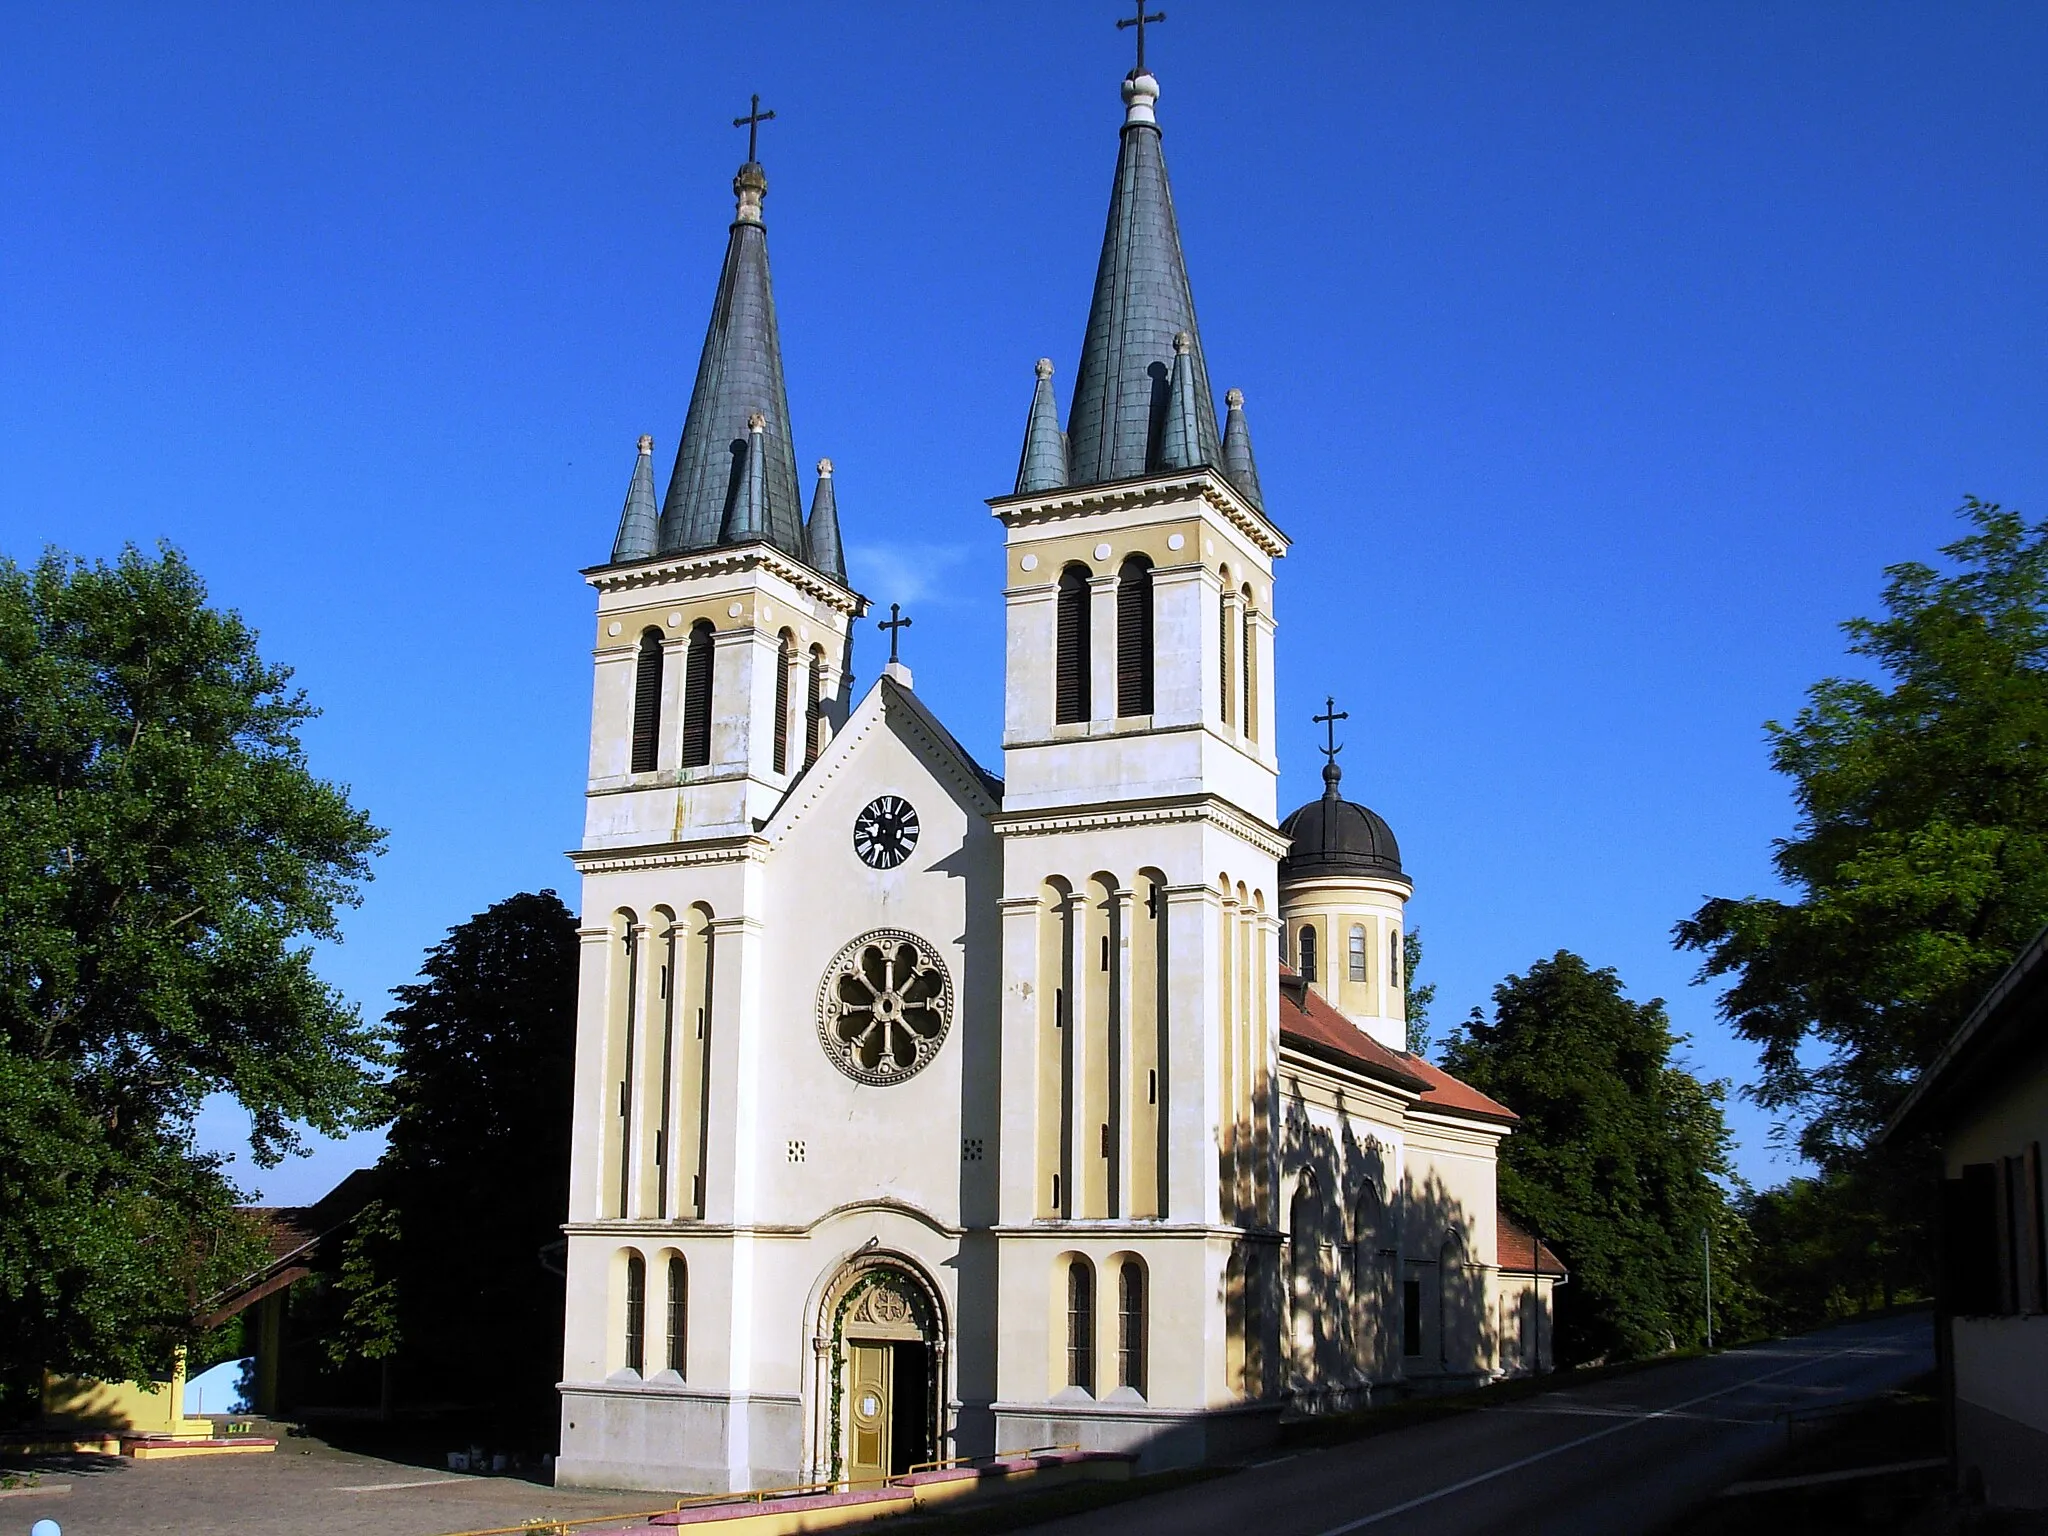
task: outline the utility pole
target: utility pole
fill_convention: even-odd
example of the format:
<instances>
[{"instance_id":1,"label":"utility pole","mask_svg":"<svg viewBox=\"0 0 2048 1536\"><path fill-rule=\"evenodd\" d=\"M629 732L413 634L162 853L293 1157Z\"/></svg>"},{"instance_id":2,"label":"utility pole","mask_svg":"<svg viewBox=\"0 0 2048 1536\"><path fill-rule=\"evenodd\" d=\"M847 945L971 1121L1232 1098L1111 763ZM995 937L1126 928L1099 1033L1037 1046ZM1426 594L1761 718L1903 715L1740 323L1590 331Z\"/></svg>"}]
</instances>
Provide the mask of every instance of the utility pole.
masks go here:
<instances>
[{"instance_id":1,"label":"utility pole","mask_svg":"<svg viewBox=\"0 0 2048 1536\"><path fill-rule=\"evenodd\" d=\"M1711 1254L1711 1226L1703 1227L1702 1236L1705 1282L1706 1316L1706 1347L1711 1351L1713 1347L1713 1308Z\"/></svg>"}]
</instances>

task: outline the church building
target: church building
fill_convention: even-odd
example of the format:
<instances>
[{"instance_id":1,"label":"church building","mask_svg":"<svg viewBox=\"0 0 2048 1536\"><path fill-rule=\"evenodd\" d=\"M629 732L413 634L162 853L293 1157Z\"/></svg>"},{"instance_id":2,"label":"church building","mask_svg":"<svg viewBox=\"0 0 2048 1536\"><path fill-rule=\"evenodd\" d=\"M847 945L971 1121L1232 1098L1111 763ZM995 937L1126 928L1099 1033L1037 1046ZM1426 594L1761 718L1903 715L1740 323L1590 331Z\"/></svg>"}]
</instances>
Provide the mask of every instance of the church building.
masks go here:
<instances>
[{"instance_id":1,"label":"church building","mask_svg":"<svg viewBox=\"0 0 2048 1536\"><path fill-rule=\"evenodd\" d=\"M943 1458L1058 1445L1135 1451L1146 1468L1230 1455L1269 1436L1277 1419L1545 1368L1556 1259L1495 1211L1495 1154L1515 1115L1404 1049L1403 911L1412 887L1388 824L1344 795L1331 749L1322 797L1279 819L1274 633L1285 535L1264 502L1241 394L1216 409L1162 157L1158 80L1141 66L1127 78L1108 220L1063 430L1050 361L1039 361L1013 490L991 500L1007 627L1001 777L973 760L891 660L856 697L854 636L871 607L846 569L831 460L802 504L762 216L768 178L750 154L674 467L657 502L651 438L640 444L610 559L584 573L597 598L586 832L577 851L583 917L559 1483L715 1491L883 1478Z\"/></svg>"}]
</instances>

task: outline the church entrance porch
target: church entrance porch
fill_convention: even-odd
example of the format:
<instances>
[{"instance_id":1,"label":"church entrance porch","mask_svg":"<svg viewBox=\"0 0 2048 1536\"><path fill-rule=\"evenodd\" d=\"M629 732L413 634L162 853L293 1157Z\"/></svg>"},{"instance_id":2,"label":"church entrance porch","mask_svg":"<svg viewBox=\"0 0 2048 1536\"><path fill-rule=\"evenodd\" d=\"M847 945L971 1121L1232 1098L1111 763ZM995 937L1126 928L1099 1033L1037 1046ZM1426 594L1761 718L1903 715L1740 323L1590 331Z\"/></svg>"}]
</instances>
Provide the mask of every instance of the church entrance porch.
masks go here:
<instances>
[{"instance_id":1,"label":"church entrance porch","mask_svg":"<svg viewBox=\"0 0 2048 1536\"><path fill-rule=\"evenodd\" d=\"M946 1355L938 1294L928 1280L906 1260L869 1253L850 1261L826 1291L813 1385L823 1413L815 1459L820 1480L856 1485L876 1483L943 1456Z\"/></svg>"}]
</instances>

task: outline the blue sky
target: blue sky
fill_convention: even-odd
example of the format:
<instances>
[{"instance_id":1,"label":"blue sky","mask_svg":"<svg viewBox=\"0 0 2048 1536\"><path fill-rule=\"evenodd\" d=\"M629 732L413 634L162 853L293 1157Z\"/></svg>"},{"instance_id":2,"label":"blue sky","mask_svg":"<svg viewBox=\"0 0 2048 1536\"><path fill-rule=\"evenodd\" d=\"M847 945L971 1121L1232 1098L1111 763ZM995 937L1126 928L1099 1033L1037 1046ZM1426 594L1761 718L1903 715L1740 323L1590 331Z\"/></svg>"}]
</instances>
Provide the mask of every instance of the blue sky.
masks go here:
<instances>
[{"instance_id":1,"label":"blue sky","mask_svg":"<svg viewBox=\"0 0 2048 1536\"><path fill-rule=\"evenodd\" d=\"M313 760L390 829L390 849L324 972L373 1013L447 927L515 889L572 885L586 739L591 595L576 572L605 557L641 431L673 456L723 243L748 93L764 96L768 219L799 461L833 456L853 580L875 601L909 606L918 688L975 752L999 766L1000 553L983 499L1009 490L1036 357L1052 356L1065 404L1101 234L1130 45L1109 4L763 4L5 7L0 32L0 553L175 542L327 711L308 733ZM1345 789L1391 819L1414 877L1440 1031L1530 961L1569 946L1670 1005L1700 1071L1744 1081L1753 1069L1667 935L1702 896L1769 890L1768 846L1792 814L1759 728L1842 662L1838 620L1874 609L1885 563L1932 554L1966 492L2048 514L2047 8L2020 4L1254 6L1175 0L1149 51L1213 383L1245 390L1269 508L1296 543L1278 578L1285 808L1317 792L1312 715L1330 691L1348 711ZM366 1138L248 1180L271 1200L306 1199L378 1149ZM1734 1104L1744 1174L1767 1184L1789 1171L1757 1111ZM855 670L872 679L883 652L867 634Z\"/></svg>"}]
</instances>

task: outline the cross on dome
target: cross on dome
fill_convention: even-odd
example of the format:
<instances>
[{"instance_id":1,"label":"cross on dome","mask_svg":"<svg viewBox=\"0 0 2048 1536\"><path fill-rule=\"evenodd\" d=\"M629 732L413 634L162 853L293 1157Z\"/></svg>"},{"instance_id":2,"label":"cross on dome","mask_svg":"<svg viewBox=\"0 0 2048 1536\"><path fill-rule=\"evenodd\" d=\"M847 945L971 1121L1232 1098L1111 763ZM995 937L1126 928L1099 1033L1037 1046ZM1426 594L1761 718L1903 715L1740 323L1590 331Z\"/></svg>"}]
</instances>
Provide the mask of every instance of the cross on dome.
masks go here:
<instances>
[{"instance_id":1,"label":"cross on dome","mask_svg":"<svg viewBox=\"0 0 2048 1536\"><path fill-rule=\"evenodd\" d=\"M1163 23L1167 18L1163 10L1148 15L1145 10L1145 0L1137 0L1134 16L1119 19L1116 23L1118 30L1136 27L1136 67L1133 74L1142 74L1147 72L1145 56L1145 28L1148 23Z\"/></svg>"},{"instance_id":2,"label":"cross on dome","mask_svg":"<svg viewBox=\"0 0 2048 1536\"><path fill-rule=\"evenodd\" d=\"M748 128L749 138L748 163L758 163L757 145L758 127L761 122L775 119L776 113L772 110L763 113L760 109L760 96L756 93L751 95L750 114L733 119L734 127L744 126Z\"/></svg>"}]
</instances>

